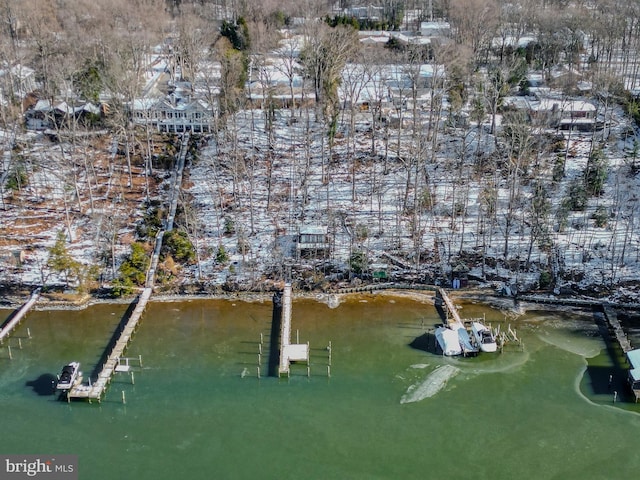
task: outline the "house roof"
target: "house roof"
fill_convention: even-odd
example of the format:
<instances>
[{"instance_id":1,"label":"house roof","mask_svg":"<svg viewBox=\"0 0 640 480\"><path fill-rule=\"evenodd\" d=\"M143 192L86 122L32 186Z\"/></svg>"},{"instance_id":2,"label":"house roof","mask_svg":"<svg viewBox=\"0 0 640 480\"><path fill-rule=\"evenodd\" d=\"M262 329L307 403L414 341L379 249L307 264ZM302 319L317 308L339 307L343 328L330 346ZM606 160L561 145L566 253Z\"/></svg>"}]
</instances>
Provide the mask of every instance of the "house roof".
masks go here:
<instances>
[{"instance_id":1,"label":"house roof","mask_svg":"<svg viewBox=\"0 0 640 480\"><path fill-rule=\"evenodd\" d=\"M559 111L570 112L596 112L596 106L589 102L581 100L563 100L547 98L543 98L538 103L530 105L532 110L541 112L546 111L551 111L555 109Z\"/></svg>"},{"instance_id":2,"label":"house roof","mask_svg":"<svg viewBox=\"0 0 640 480\"><path fill-rule=\"evenodd\" d=\"M326 226L301 226L299 230L300 235L301 234L310 235L325 235L328 231Z\"/></svg>"}]
</instances>

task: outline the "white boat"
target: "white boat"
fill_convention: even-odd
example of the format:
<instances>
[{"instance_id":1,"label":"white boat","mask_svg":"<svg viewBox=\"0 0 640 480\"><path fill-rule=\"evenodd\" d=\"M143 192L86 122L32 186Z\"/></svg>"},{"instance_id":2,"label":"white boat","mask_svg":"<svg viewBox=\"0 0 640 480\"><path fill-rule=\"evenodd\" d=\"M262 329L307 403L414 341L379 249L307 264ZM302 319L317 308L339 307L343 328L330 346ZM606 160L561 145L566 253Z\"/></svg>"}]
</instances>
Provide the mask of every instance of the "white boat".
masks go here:
<instances>
[{"instance_id":1,"label":"white boat","mask_svg":"<svg viewBox=\"0 0 640 480\"><path fill-rule=\"evenodd\" d=\"M474 321L471 326L472 333L479 347L482 352L497 352L497 346L496 339L490 329L480 322Z\"/></svg>"},{"instance_id":2,"label":"white boat","mask_svg":"<svg viewBox=\"0 0 640 480\"><path fill-rule=\"evenodd\" d=\"M458 332L445 327L438 327L435 331L435 337L444 355L449 356L453 356L462 354L462 349L459 338Z\"/></svg>"},{"instance_id":3,"label":"white boat","mask_svg":"<svg viewBox=\"0 0 640 480\"><path fill-rule=\"evenodd\" d=\"M68 390L74 387L78 383L82 381L82 375L79 370L80 364L79 362L71 362L63 367L61 374L58 377L58 381L56 385L56 390Z\"/></svg>"},{"instance_id":4,"label":"white boat","mask_svg":"<svg viewBox=\"0 0 640 480\"><path fill-rule=\"evenodd\" d=\"M458 339L462 352L466 356L474 356L478 354L479 349L472 342L468 332L465 327L461 327L457 329Z\"/></svg>"}]
</instances>

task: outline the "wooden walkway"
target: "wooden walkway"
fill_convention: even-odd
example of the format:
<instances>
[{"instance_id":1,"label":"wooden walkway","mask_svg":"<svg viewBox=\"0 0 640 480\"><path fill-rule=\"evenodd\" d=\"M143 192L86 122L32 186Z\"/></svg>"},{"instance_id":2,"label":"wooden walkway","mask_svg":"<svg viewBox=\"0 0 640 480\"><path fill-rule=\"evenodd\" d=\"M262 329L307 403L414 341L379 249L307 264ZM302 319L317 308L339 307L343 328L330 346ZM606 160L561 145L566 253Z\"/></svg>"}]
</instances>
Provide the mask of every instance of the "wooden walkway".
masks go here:
<instances>
[{"instance_id":1,"label":"wooden walkway","mask_svg":"<svg viewBox=\"0 0 640 480\"><path fill-rule=\"evenodd\" d=\"M446 292L443 288L439 287L436 290L436 305L442 306L445 313L446 321L448 327L455 330L459 328L464 328L464 323L461 318L456 307L448 296Z\"/></svg>"},{"instance_id":2,"label":"wooden walkway","mask_svg":"<svg viewBox=\"0 0 640 480\"><path fill-rule=\"evenodd\" d=\"M40 295L41 288L37 288L31 295L30 299L25 303L11 319L0 331L0 342L1 344L4 340L22 320L37 301Z\"/></svg>"},{"instance_id":3,"label":"wooden walkway","mask_svg":"<svg viewBox=\"0 0 640 480\"><path fill-rule=\"evenodd\" d=\"M290 372L290 364L294 361L309 361L309 344L291 344L291 315L292 287L290 283L286 283L284 289L282 301L282 314L280 347L279 376L285 375L289 376Z\"/></svg>"},{"instance_id":4,"label":"wooden walkway","mask_svg":"<svg viewBox=\"0 0 640 480\"><path fill-rule=\"evenodd\" d=\"M89 383L76 385L67 392L67 399L84 399L101 401L102 397L110 383L113 375L117 371L124 353L135 331L141 317L152 294L155 281L155 275L162 246L163 238L166 231L172 231L179 197L186 155L188 150L189 134L187 133L183 138L176 169L173 175L170 189L169 212L164 225L166 230L161 230L156 237L154 249L146 276L145 287L141 294L137 298L135 307L120 334L106 360L93 382L89 378Z\"/></svg>"},{"instance_id":5,"label":"wooden walkway","mask_svg":"<svg viewBox=\"0 0 640 480\"><path fill-rule=\"evenodd\" d=\"M100 401L112 378L126 349L133 335L144 310L151 296L152 288L144 288L143 293L138 297L137 304L108 357L97 376L97 378L93 383L77 385L70 390L67 395L68 399L77 398L81 398Z\"/></svg>"},{"instance_id":6,"label":"wooden walkway","mask_svg":"<svg viewBox=\"0 0 640 480\"><path fill-rule=\"evenodd\" d=\"M605 318L613 332L616 339L622 350L625 354L629 351L633 349L629 340L627 336L624 332L615 312L610 306L603 304L602 306Z\"/></svg>"}]
</instances>

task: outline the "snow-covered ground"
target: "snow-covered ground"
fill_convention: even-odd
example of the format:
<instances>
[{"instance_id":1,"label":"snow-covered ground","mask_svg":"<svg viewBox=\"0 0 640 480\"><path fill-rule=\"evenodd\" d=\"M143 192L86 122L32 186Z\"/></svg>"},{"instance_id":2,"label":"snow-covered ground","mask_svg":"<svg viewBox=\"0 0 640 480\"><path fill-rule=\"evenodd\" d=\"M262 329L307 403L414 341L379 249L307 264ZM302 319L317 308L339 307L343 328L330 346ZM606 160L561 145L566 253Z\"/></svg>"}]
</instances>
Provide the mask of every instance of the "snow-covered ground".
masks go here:
<instances>
[{"instance_id":1,"label":"snow-covered ground","mask_svg":"<svg viewBox=\"0 0 640 480\"><path fill-rule=\"evenodd\" d=\"M499 279L529 288L537 284L542 270L558 273L557 287L570 284L578 287L609 286L638 280L640 247L636 220L638 179L630 173L629 158L634 139L620 136L630 125L617 109L611 116L611 127L595 135L574 132L569 136L564 178L554 182L551 170L561 152L533 151L528 171L521 174L514 185L503 151L486 127L442 128L435 153L425 144L423 114L415 137L410 129L381 128L372 140L371 115L357 112L352 135L347 111L339 128L333 148L329 147L325 126L310 112L279 110L270 133L261 110L239 112L224 135L210 141L189 168L191 194L202 225L200 244L204 258L221 244L231 255L231 265L216 265L211 254L203 271L204 281L223 282L230 276L260 282L265 273L284 272L283 265L296 262L291 240L304 226L319 226L328 228L332 265L345 270L352 251L365 251L369 263L394 269L385 251L412 269L413 278L430 281L448 278L454 271L467 271L478 278ZM568 193L568 185L583 174L594 140L602 146L609 166L603 195L590 198L585 211L569 212L562 221L558 208ZM547 233L546 243L532 238L531 206L532 184L544 181L551 206L544 223ZM497 191L494 217L489 214L480 197L489 184ZM599 206L607 210L606 226L597 227L593 215ZM478 151L489 163L489 170L478 171ZM511 226L505 225L511 203Z\"/></svg>"},{"instance_id":2,"label":"snow-covered ground","mask_svg":"<svg viewBox=\"0 0 640 480\"><path fill-rule=\"evenodd\" d=\"M625 285L624 295L636 294L630 283L640 279L640 242L637 194L640 178L633 175L630 166L635 136L629 135L630 125L619 110L612 111L610 127L595 135L572 133L560 150L552 151L537 142L518 169L505 151L506 139L489 134L489 117L483 124L457 128L440 123L435 141L428 111L418 110L414 129L410 111L405 112L405 124L374 122L370 112L342 112L333 146L328 143L328 127L310 110L278 110L270 123L261 110L241 110L218 135L208 138L187 167L183 188L196 220L187 226L199 252L199 262L184 269L182 282L198 281L211 285L233 284L253 288L264 287L267 280L281 281L291 267L302 272L309 286L321 286L324 277L344 279L352 252L363 252L372 270L386 269L391 278L421 281L447 281L453 274L467 272L474 277L511 283L525 289L536 286L542 270L558 276L552 287L592 288ZM114 139L109 136L77 145L49 143L44 137L26 142L19 154L30 181L21 191L4 190L0 228L0 273L4 282L30 284L63 282L46 267L47 254L60 229L67 233L69 253L83 264L101 266L104 282L113 278L112 262L104 258L115 254L115 268L133 239L146 195L144 169L132 167L131 178L124 156L114 154ZM563 219L560 209L572 180L582 176L591 150L600 144L609 164L603 196L589 198L585 211L569 212ZM296 259L294 238L302 227L326 227L330 249L328 261ZM551 208L542 221L547 234L532 239L532 200L534 184L544 182ZM162 182L166 172L156 169L148 187L151 200L167 197ZM551 174L558 157L566 157L565 176L554 181ZM228 262L216 262L216 253L221 245L229 255ZM601 227L593 217L598 208L607 213ZM14 151L12 165L18 161Z\"/></svg>"}]
</instances>

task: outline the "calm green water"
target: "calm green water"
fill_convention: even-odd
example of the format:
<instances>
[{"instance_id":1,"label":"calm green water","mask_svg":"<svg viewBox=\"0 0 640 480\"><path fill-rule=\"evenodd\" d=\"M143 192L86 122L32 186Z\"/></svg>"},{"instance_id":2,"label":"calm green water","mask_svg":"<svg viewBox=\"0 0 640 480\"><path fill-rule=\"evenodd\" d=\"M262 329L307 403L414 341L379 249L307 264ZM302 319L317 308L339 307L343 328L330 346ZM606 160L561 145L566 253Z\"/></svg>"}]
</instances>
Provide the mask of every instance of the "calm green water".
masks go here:
<instances>
[{"instance_id":1,"label":"calm green water","mask_svg":"<svg viewBox=\"0 0 640 480\"><path fill-rule=\"evenodd\" d=\"M118 305L95 306L80 312L33 312L11 338L13 360L9 361L6 348L0 349L0 406L2 413L0 453L33 454L78 454L81 479L292 479L397 479L428 478L633 479L640 467L640 406L620 402L612 406L612 389L622 390L624 367L615 364L590 314L530 313L511 322L525 342L525 350L468 359L447 359L431 352L431 339L423 333L439 320L431 303L397 298L368 296L333 309L313 301L294 301L294 329L300 329L300 341L311 341L311 378L307 378L306 366L296 366L289 381L256 376L259 335L263 333L266 351L271 324L271 304L222 301L200 301L151 304L128 352L129 356L143 355L144 368L135 372L135 386L124 373L116 377L102 404L60 402L43 387L66 361L80 360L86 372L92 369L126 308ZM400 403L409 391L443 371L456 371L440 391L425 383L431 395L415 403ZM505 319L503 313L477 304L463 307L464 317L484 315L495 324ZM328 342L333 342L331 378L327 378ZM608 375L616 374L611 389L608 385ZM17 348L18 337L23 337L23 350ZM33 338L26 339L26 327L30 328Z\"/></svg>"}]
</instances>

